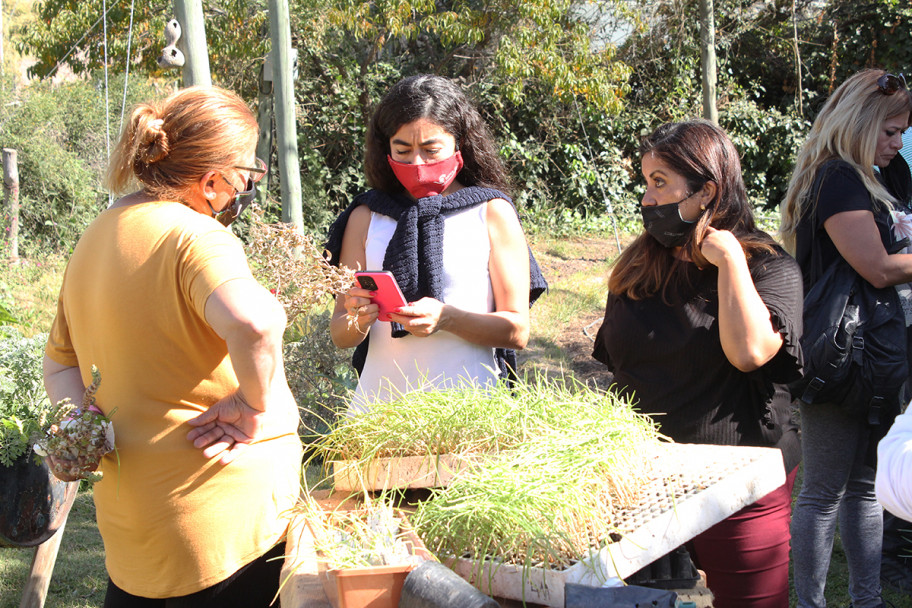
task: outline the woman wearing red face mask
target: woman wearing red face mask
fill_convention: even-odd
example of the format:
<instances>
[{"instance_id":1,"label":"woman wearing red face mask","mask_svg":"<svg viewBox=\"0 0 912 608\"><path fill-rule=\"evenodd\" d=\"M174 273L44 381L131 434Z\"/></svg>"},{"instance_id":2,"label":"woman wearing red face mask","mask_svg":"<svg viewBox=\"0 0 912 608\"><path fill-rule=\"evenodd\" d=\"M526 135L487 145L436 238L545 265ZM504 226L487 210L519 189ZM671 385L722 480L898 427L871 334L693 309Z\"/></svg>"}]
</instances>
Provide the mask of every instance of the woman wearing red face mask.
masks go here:
<instances>
[{"instance_id":1,"label":"woman wearing red face mask","mask_svg":"<svg viewBox=\"0 0 912 608\"><path fill-rule=\"evenodd\" d=\"M352 406L359 410L376 401L388 401L405 392L419 388L493 384L515 364L511 351L525 347L529 336L529 305L547 287L526 244L515 210L506 194L508 179L489 132L476 109L459 87L442 77L423 75L400 80L378 105L368 128L365 157L366 177L373 189L359 196L331 227L327 246L333 262L357 269L386 270L393 274L408 303L391 315L391 323L378 320L379 309L368 290L355 287L337 300L331 324L332 341L341 348L357 347L352 362L361 374Z\"/></svg>"}]
</instances>

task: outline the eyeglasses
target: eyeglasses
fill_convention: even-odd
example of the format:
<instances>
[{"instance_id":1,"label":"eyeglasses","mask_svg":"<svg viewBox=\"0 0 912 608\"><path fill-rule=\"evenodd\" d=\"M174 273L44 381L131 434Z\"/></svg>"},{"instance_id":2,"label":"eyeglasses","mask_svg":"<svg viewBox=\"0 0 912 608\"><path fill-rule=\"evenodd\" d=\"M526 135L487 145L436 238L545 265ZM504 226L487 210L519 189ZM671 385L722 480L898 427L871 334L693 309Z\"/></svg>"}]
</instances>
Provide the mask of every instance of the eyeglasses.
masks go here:
<instances>
[{"instance_id":1,"label":"eyeglasses","mask_svg":"<svg viewBox=\"0 0 912 608\"><path fill-rule=\"evenodd\" d=\"M877 84L881 93L888 96L896 93L900 88L908 90L906 79L905 79L903 74L895 75L886 73L877 79Z\"/></svg>"},{"instance_id":2,"label":"eyeglasses","mask_svg":"<svg viewBox=\"0 0 912 608\"><path fill-rule=\"evenodd\" d=\"M250 179L255 183L258 183L266 174L268 170L268 167L265 161L259 158L255 158L256 167L233 166L234 169L246 171L251 173Z\"/></svg>"}]
</instances>

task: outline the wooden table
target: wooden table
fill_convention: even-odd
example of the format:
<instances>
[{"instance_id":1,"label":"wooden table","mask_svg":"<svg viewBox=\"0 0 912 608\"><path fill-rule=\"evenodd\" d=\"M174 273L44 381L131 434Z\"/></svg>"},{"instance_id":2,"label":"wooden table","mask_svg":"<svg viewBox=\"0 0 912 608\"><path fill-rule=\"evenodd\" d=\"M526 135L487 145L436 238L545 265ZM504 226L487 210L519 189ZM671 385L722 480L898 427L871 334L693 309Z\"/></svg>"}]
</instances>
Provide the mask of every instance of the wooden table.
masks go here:
<instances>
[{"instance_id":1,"label":"wooden table","mask_svg":"<svg viewBox=\"0 0 912 608\"><path fill-rule=\"evenodd\" d=\"M514 564L499 564L492 570L486 562L479 571L473 562L459 558L451 567L467 580L473 580L482 591L498 598L511 598L515 601L501 600L502 606L521 606L520 598L542 605L560 607L564 605L563 589L565 582L599 586L611 579L623 579L783 484L785 477L780 450L770 448L669 444L655 454L657 477L643 488L640 505L619 511L616 525L621 538L597 550L587 559L560 571L533 567L526 570ZM293 522L288 544L285 570L288 579L281 596L283 608L329 607L318 574L318 567L312 536L302 517ZM342 498L324 493L313 495L324 508L335 508L344 502Z\"/></svg>"}]
</instances>

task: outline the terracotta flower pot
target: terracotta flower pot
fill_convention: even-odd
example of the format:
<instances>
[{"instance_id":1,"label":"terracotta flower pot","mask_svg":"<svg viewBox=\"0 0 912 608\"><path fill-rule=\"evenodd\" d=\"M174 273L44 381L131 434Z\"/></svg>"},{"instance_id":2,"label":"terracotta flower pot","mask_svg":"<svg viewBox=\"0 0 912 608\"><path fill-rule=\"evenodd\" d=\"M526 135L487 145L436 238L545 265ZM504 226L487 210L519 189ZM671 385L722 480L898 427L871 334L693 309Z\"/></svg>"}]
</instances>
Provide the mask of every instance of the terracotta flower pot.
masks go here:
<instances>
[{"instance_id":1,"label":"terracotta flower pot","mask_svg":"<svg viewBox=\"0 0 912 608\"><path fill-rule=\"evenodd\" d=\"M51 474L43 460L37 465L33 453L30 449L9 467L0 465L0 540L1 546L33 547L39 545L51 537L64 522L77 493L79 484L75 482L69 483L58 480Z\"/></svg>"},{"instance_id":2,"label":"terracotta flower pot","mask_svg":"<svg viewBox=\"0 0 912 608\"><path fill-rule=\"evenodd\" d=\"M398 608L403 586L407 575L416 566L412 564L326 570L322 577L324 591L334 608Z\"/></svg>"}]
</instances>

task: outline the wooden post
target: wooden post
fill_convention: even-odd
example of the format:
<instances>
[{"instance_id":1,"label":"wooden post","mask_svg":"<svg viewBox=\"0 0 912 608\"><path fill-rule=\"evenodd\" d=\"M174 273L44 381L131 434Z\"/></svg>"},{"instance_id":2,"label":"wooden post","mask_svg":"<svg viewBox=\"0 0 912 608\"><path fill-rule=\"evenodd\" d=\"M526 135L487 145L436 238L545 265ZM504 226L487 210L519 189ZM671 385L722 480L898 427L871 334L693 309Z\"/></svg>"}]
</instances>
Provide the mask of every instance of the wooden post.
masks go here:
<instances>
[{"instance_id":1,"label":"wooden post","mask_svg":"<svg viewBox=\"0 0 912 608\"><path fill-rule=\"evenodd\" d=\"M703 117L718 125L718 114L716 100L717 69L716 65L714 21L714 9L713 0L700 0L701 24L701 46L703 97Z\"/></svg>"},{"instance_id":2,"label":"wooden post","mask_svg":"<svg viewBox=\"0 0 912 608\"><path fill-rule=\"evenodd\" d=\"M296 127L294 103L293 72L289 11L287 0L269 0L270 32L272 45L274 98L275 104L277 155L281 184L282 206L282 221L291 224L303 230L303 222L300 175L297 147Z\"/></svg>"},{"instance_id":3,"label":"wooden post","mask_svg":"<svg viewBox=\"0 0 912 608\"><path fill-rule=\"evenodd\" d=\"M173 0L173 7L175 16L181 27L181 37L178 41L178 46L184 54L185 58L182 74L184 87L196 85L211 85L211 80L204 20L201 0Z\"/></svg>"},{"instance_id":4,"label":"wooden post","mask_svg":"<svg viewBox=\"0 0 912 608\"><path fill-rule=\"evenodd\" d=\"M273 120L274 116L273 105L273 92L272 73L266 73L266 63L260 69L258 100L258 113L259 135L256 150L256 156L266 162L268 168L271 162L273 139ZM266 177L258 183L258 191L257 202L261 207L265 204L271 176L268 171Z\"/></svg>"},{"instance_id":5,"label":"wooden post","mask_svg":"<svg viewBox=\"0 0 912 608\"><path fill-rule=\"evenodd\" d=\"M17 150L8 148L4 148L2 152L4 199L10 215L9 230L9 242L10 246L9 255L11 261L18 261L18 238L20 205L19 204L19 181L17 161Z\"/></svg>"},{"instance_id":6,"label":"wooden post","mask_svg":"<svg viewBox=\"0 0 912 608\"><path fill-rule=\"evenodd\" d=\"M60 519L56 532L35 548L33 559L28 578L24 587L20 603L20 608L43 608L68 516L78 492L79 482L70 482L65 484L65 492L62 497L62 502L57 513Z\"/></svg>"},{"instance_id":7,"label":"wooden post","mask_svg":"<svg viewBox=\"0 0 912 608\"><path fill-rule=\"evenodd\" d=\"M47 540L35 548L32 564L20 603L20 608L43 608L47 594L51 577L61 543L66 521L65 519L56 532Z\"/></svg>"}]
</instances>

